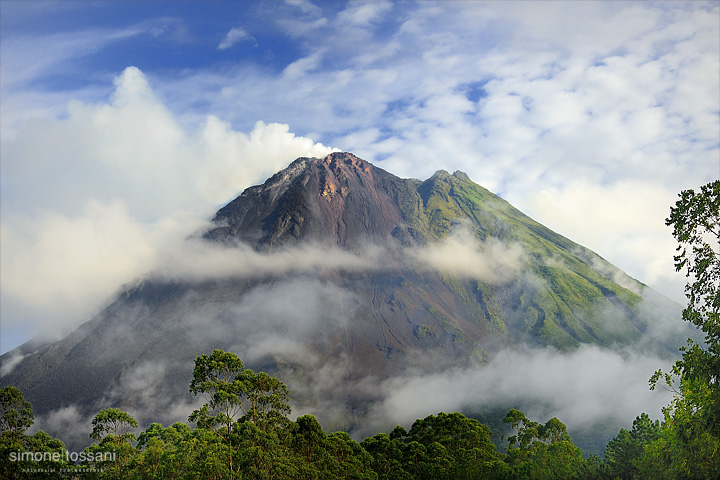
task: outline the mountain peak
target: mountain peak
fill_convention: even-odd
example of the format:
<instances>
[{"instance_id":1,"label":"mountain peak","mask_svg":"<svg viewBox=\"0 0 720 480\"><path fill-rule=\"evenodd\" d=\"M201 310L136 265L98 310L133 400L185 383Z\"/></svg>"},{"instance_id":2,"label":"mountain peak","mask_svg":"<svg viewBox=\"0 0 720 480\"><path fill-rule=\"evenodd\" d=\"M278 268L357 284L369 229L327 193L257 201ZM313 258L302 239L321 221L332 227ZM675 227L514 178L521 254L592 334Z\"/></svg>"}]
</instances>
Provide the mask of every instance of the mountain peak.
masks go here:
<instances>
[{"instance_id":1,"label":"mountain peak","mask_svg":"<svg viewBox=\"0 0 720 480\"><path fill-rule=\"evenodd\" d=\"M322 158L316 159L317 163L324 164L332 168L337 168L342 165L346 166L349 168L357 168L361 170L365 170L370 168L371 164L365 160L360 158L349 152L333 152Z\"/></svg>"},{"instance_id":2,"label":"mountain peak","mask_svg":"<svg viewBox=\"0 0 720 480\"><path fill-rule=\"evenodd\" d=\"M463 172L459 170L456 170L453 174L453 176L461 180L466 181L471 181L471 180L467 173Z\"/></svg>"},{"instance_id":3,"label":"mountain peak","mask_svg":"<svg viewBox=\"0 0 720 480\"><path fill-rule=\"evenodd\" d=\"M338 246L350 246L386 239L397 226L403 223L403 214L398 207L394 192L407 189L404 184L411 181L399 178L350 153L334 152L322 158L298 158L287 168L276 174L262 185L249 188L219 211L214 220L215 227L206 234L207 238L223 241L242 241L262 249L285 243L295 243L299 241L314 241L327 242L333 239Z\"/></svg>"}]
</instances>

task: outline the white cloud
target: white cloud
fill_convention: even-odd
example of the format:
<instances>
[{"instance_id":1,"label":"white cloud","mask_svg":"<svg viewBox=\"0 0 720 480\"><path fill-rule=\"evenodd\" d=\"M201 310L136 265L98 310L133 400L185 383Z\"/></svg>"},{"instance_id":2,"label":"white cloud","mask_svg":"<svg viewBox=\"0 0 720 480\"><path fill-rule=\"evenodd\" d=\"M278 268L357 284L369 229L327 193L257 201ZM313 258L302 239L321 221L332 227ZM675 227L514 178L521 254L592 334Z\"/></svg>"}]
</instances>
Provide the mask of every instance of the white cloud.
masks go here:
<instances>
[{"instance_id":1,"label":"white cloud","mask_svg":"<svg viewBox=\"0 0 720 480\"><path fill-rule=\"evenodd\" d=\"M218 46L218 50L225 50L230 48L241 42L247 40L251 40L254 44L256 40L243 29L238 27L230 29Z\"/></svg>"},{"instance_id":2,"label":"white cloud","mask_svg":"<svg viewBox=\"0 0 720 480\"><path fill-rule=\"evenodd\" d=\"M121 284L128 281L152 264L157 241L168 234L162 230L175 230L171 226L160 224L146 226L130 217L125 205L120 201L104 204L91 200L79 215L68 217L54 212L30 217L18 216L2 219L2 247L3 322L5 327L19 321L14 315L19 309L34 317L32 323L36 334L49 330L55 331L88 319Z\"/></svg>"},{"instance_id":3,"label":"white cloud","mask_svg":"<svg viewBox=\"0 0 720 480\"><path fill-rule=\"evenodd\" d=\"M322 16L322 9L309 0L284 0L287 4L297 8L301 11L306 14L314 17L318 17Z\"/></svg>"},{"instance_id":4,"label":"white cloud","mask_svg":"<svg viewBox=\"0 0 720 480\"><path fill-rule=\"evenodd\" d=\"M309 72L316 71L321 65L323 53L322 51L318 51L310 55L299 59L288 65L283 72L285 79L292 81L306 76Z\"/></svg>"},{"instance_id":5,"label":"white cloud","mask_svg":"<svg viewBox=\"0 0 720 480\"><path fill-rule=\"evenodd\" d=\"M299 156L325 156L331 149L290 133L287 125L257 123L250 134L234 131L229 125L210 115L195 131L186 131L155 95L141 71L131 66L117 79L110 103L88 104L76 100L69 105L66 118L33 121L25 125L12 140L3 142L2 265L2 315L4 332L21 326L26 335L62 330L83 321L104 304L121 284L129 281L157 265L156 261L167 245L194 232L222 204L252 184L260 182ZM3 343L4 349L15 345Z\"/></svg>"},{"instance_id":6,"label":"white cloud","mask_svg":"<svg viewBox=\"0 0 720 480\"><path fill-rule=\"evenodd\" d=\"M470 232L460 228L440 243L416 248L407 252L409 258L420 264L443 273L448 273L476 279L493 284L504 284L514 279L521 271L525 258L525 253L519 245L507 245L497 240L491 238L484 242L479 242Z\"/></svg>"},{"instance_id":7,"label":"white cloud","mask_svg":"<svg viewBox=\"0 0 720 480\"><path fill-rule=\"evenodd\" d=\"M344 10L339 13L337 18L339 22L355 26L367 26L376 21L393 8L393 4L388 1L374 1L370 2L364 1L351 1Z\"/></svg>"},{"instance_id":8,"label":"white cloud","mask_svg":"<svg viewBox=\"0 0 720 480\"><path fill-rule=\"evenodd\" d=\"M353 252L335 247L309 244L282 249L267 253L257 252L249 246L242 244L230 246L217 245L199 240L180 241L176 248L164 252L155 274L165 278L198 281L214 279L272 276L280 276L291 274L325 273L335 271L363 271L379 268L385 251L379 247L369 246L361 252Z\"/></svg>"},{"instance_id":9,"label":"white cloud","mask_svg":"<svg viewBox=\"0 0 720 480\"><path fill-rule=\"evenodd\" d=\"M89 415L76 405L69 405L54 410L44 415L36 415L34 419L34 423L28 432L33 432L42 430L54 436L61 435L62 442L73 451L82 451L90 442L89 435L92 431L92 419L97 412Z\"/></svg>"},{"instance_id":10,"label":"white cloud","mask_svg":"<svg viewBox=\"0 0 720 480\"><path fill-rule=\"evenodd\" d=\"M285 4L291 7L289 10L281 9L276 5L268 12L282 29L293 37L300 38L324 29L329 24L328 19L324 16L322 8L308 0L285 0Z\"/></svg>"},{"instance_id":11,"label":"white cloud","mask_svg":"<svg viewBox=\"0 0 720 480\"><path fill-rule=\"evenodd\" d=\"M611 423L631 424L632 419L644 411L656 419L661 415L661 407L670 402L668 392L650 391L647 386L647 380L663 361L656 358L606 350L591 346L584 346L572 353L563 353L548 349L519 352L515 349L501 351L487 364L451 369L438 373L424 373L410 372L383 381L377 388L383 394L383 400L376 403L370 413L365 434L386 430L397 424L410 425L416 419L442 411L479 410L497 408L520 408L531 418L545 421L555 415L572 429L583 430L599 423Z\"/></svg>"},{"instance_id":12,"label":"white cloud","mask_svg":"<svg viewBox=\"0 0 720 480\"><path fill-rule=\"evenodd\" d=\"M5 360L0 368L0 377L10 374L13 370L20 362L26 356L17 351Z\"/></svg>"}]
</instances>

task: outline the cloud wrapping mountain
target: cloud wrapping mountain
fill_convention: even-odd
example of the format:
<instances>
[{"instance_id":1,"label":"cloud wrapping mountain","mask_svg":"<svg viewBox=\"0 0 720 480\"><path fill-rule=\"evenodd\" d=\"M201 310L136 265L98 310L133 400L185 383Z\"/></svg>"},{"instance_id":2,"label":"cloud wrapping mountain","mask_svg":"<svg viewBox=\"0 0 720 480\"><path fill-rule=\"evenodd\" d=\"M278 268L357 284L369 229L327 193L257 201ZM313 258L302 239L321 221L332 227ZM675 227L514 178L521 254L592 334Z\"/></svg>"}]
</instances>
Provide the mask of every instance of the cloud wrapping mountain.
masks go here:
<instances>
[{"instance_id":1,"label":"cloud wrapping mountain","mask_svg":"<svg viewBox=\"0 0 720 480\"><path fill-rule=\"evenodd\" d=\"M215 207L235 195L239 186L250 184L282 167L288 157L327 154L331 149L289 133L287 125L258 123L250 134L239 133L212 115L192 133L185 130L159 100L137 68L128 68L116 81L111 103L87 104L73 101L67 118L32 122L3 148L3 191L2 240L2 312L4 337L16 332L41 332L53 336L75 328L81 320L97 312L120 285L155 268L166 251L202 226ZM39 182L43 186L41 194L34 189Z\"/></svg>"},{"instance_id":2,"label":"cloud wrapping mountain","mask_svg":"<svg viewBox=\"0 0 720 480\"><path fill-rule=\"evenodd\" d=\"M122 287L105 309L65 337L53 342L38 340L5 355L1 382L16 384L34 404L42 427L55 428L73 419L79 422L71 437L74 443L95 411L112 405L127 410L144 423L183 421L199 400L186 394L195 357L218 348L237 353L251 368L272 372L289 385L295 412L315 414L327 428L350 430L356 437L442 409L493 409L519 405L538 416L560 416L574 428L588 428L598 422L624 422L637 409L654 411L668 399L644 391L639 380L652 374L651 368L669 362L686 332L680 326L679 307L628 276L592 252L537 223L460 173L438 172L426 181L399 178L349 153L333 153L321 158L301 157L261 185L251 187L219 210L210 222L183 243L168 244L151 272ZM585 416L575 406L578 398L584 399ZM608 382L615 382L604 397L599 393Z\"/></svg>"}]
</instances>

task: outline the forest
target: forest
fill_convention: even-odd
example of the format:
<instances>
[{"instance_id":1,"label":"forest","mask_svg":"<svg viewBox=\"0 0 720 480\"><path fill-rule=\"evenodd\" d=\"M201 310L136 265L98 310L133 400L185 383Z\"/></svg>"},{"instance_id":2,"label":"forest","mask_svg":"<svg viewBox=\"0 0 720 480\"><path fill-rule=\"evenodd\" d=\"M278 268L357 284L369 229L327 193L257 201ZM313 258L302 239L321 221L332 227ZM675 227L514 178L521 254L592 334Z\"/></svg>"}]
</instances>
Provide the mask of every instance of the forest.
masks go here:
<instances>
[{"instance_id":1,"label":"forest","mask_svg":"<svg viewBox=\"0 0 720 480\"><path fill-rule=\"evenodd\" d=\"M96 413L89 436L93 443L82 452L69 454L62 442L41 431L29 434L34 419L31 405L13 385L0 389L0 478L14 479L90 478L94 479L556 479L714 479L720 476L720 265L717 248L720 237L720 180L701 187L700 191L684 190L666 221L678 243L675 267L689 278L686 287L688 302L682 316L705 334L704 343L689 341L680 351L682 357L666 372L659 369L649 381L650 388L666 388L675 393L672 402L663 409L663 419L655 420L640 412L629 430L622 428L606 446L603 457L586 456L574 445L564 424L555 417L543 423L529 419L520 410L510 409L501 421L509 433L493 444L491 429L480 421L458 413L438 413L415 421L408 431L402 425L357 442L345 432L326 433L313 415L302 415L291 421L290 392L279 379L247 368L236 354L219 350L197 357L188 391L206 401L187 418L190 425L181 422L165 427L155 422L137 435L138 422L128 413L112 407Z\"/></svg>"}]
</instances>

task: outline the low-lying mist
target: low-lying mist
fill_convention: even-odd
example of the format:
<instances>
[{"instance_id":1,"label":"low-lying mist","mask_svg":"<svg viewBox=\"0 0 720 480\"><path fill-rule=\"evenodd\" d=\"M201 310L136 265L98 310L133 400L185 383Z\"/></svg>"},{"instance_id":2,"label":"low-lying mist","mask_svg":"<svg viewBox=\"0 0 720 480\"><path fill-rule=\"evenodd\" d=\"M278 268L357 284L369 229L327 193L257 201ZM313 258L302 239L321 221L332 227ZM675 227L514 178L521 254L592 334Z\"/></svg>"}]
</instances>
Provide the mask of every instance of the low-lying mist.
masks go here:
<instances>
[{"instance_id":1,"label":"low-lying mist","mask_svg":"<svg viewBox=\"0 0 720 480\"><path fill-rule=\"evenodd\" d=\"M146 428L152 421L168 425L178 421L187 423L188 415L204 401L187 394L195 357L216 348L234 352L252 369L265 369L286 383L291 393L293 415L314 414L328 430L347 430L357 439L392 429L397 423L409 427L415 419L442 411L480 412L519 407L530 418L543 422L556 415L573 432L590 432L599 424L627 428L642 411L658 419L671 394L662 390L649 391L648 380L654 371L671 363L667 356L655 355L641 344L603 347L587 344L565 351L526 344L523 339L500 343L483 358L439 358L444 349L380 352L380 346L361 346L363 329L376 324L384 336L393 334L369 308L367 293L354 284L369 276L413 268L423 276L432 272L477 279L500 288L523 277L532 282L544 281L524 270L529 255L518 245L492 240L482 242L460 230L436 245L402 248L397 245L369 246L354 251L314 244L262 253L245 246L217 246L195 239L174 250L168 250L161 266L144 280L169 285L185 285L169 311L157 310L151 320L161 329L170 327L177 339L174 347L183 353L182 360L163 359L164 351L128 363L103 397L90 404L67 405L36 416L35 429L43 429L77 449L88 444L92 417L101 409L113 406L126 410ZM124 340L116 342L119 350L125 342L142 342L133 325L150 319L150 310L133 305L115 316L124 319L116 328ZM677 338L683 334L683 321L672 314L659 315L652 298L642 307L659 316L649 330L653 335ZM17 363L12 359L1 367L3 375L9 374ZM384 361L388 368L370 367ZM370 292L372 299L384 292Z\"/></svg>"}]
</instances>

